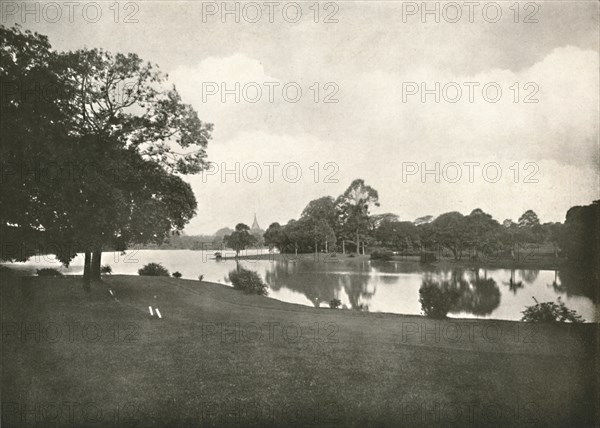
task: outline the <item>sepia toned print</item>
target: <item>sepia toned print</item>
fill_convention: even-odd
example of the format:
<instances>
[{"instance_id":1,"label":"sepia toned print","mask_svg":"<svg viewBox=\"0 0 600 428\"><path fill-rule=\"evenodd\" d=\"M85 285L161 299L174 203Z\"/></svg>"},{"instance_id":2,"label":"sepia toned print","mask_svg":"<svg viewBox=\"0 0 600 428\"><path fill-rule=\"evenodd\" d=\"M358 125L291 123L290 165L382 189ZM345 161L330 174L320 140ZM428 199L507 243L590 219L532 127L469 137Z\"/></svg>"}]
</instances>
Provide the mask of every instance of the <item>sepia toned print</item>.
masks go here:
<instances>
[{"instance_id":1,"label":"sepia toned print","mask_svg":"<svg viewBox=\"0 0 600 428\"><path fill-rule=\"evenodd\" d=\"M600 422L599 320L600 316L600 5L594 1L224 1L2 1L0 9L0 426L20 427L596 427Z\"/></svg>"}]
</instances>

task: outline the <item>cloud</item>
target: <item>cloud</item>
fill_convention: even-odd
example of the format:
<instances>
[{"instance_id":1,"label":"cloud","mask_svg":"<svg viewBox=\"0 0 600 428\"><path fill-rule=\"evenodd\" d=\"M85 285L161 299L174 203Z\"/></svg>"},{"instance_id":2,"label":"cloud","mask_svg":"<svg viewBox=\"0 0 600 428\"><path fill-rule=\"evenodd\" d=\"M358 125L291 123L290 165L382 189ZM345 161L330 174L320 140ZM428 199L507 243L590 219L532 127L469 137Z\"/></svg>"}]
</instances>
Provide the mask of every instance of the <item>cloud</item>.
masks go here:
<instances>
[{"instance_id":1,"label":"cloud","mask_svg":"<svg viewBox=\"0 0 600 428\"><path fill-rule=\"evenodd\" d=\"M311 81L299 81L305 91L299 102L289 103L280 97L272 102L264 99L256 103L223 101L217 96L204 103L198 88L208 81L244 84L250 82L287 82L283 76L271 76L258 60L239 54L224 58L210 57L193 67L176 69L171 75L185 99L197 108L202 119L214 121L216 125L215 139L209 146L209 159L230 168L236 163L256 162L261 165L263 177L258 183L235 182L231 173L224 182L211 178L207 183L197 176L189 179L202 206L204 201L220 201L210 205L210 217L198 216L188 229L209 232L245 219L256 211L262 223L283 222L297 217L309 200L325 195L338 196L354 178L364 178L379 190L383 211L397 212L401 218L411 220L421 215L457 210L467 213L479 206L499 219L516 218L527 209L534 209L545 222L563 220L565 211L574 204L584 204L598 198L598 58L595 52L565 45L553 50L541 60L521 70L492 69L469 75L421 65L394 73L379 70L352 75L337 81L339 103L316 103L308 90ZM435 182L430 175L424 184L418 179L402 181L402 162L424 163L430 169L435 164L478 162L481 166L495 161L501 166L503 177L496 183L486 182L481 171L473 184L463 179L460 183ZM455 103L447 102L442 94L439 103L429 94L423 104L418 93L403 102L402 82L425 82L429 89L455 81L462 89L462 97ZM266 178L268 169L263 162L296 163L302 167L303 177L297 184L288 182L280 176L271 184ZM329 162L335 163L337 183L323 183L323 166ZM497 103L483 99L482 87L492 84L487 96L495 96L494 86L503 91ZM523 183L524 178L531 170L524 167L529 161L537 168L536 183ZM321 181L315 184L311 168L318 161ZM466 82L475 82L474 102L470 102ZM517 162L520 179L513 179ZM448 87L447 98L457 96ZM539 102L524 103L525 97Z\"/></svg>"},{"instance_id":2,"label":"cloud","mask_svg":"<svg viewBox=\"0 0 600 428\"><path fill-rule=\"evenodd\" d=\"M503 156L511 159L551 159L574 165L597 165L598 113L598 53L568 46L556 49L541 61L519 72L496 69L474 75L459 75L431 68L421 68L399 74L377 72L365 74L342 84L343 88L352 88L351 100L362 107L355 116L346 118L355 123L362 121L362 133L375 132L379 140L392 142L410 156L447 159L463 156L492 157ZM437 81L440 85L440 101L436 102L433 95L427 95L425 104L421 99L421 83L429 90L434 88ZM402 86L404 82L415 82L419 87L419 93L408 97L402 102ZM482 87L490 83L489 97L495 97L494 85L503 90L500 100L495 103L484 101ZM469 101L469 88L464 82L474 82L478 84L474 89L474 102ZM452 81L461 88L462 96L454 103L448 101L457 97ZM538 103L525 103L527 96ZM450 83L445 98L443 87Z\"/></svg>"}]
</instances>

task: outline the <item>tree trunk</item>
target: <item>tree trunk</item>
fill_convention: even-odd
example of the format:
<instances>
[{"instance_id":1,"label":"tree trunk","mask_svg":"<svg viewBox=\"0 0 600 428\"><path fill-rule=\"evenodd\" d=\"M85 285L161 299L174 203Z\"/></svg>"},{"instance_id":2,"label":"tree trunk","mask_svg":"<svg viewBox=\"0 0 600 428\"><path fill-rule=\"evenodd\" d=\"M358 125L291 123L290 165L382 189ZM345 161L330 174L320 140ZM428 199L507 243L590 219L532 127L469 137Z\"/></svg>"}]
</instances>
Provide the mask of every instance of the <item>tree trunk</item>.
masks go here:
<instances>
[{"instance_id":1,"label":"tree trunk","mask_svg":"<svg viewBox=\"0 0 600 428\"><path fill-rule=\"evenodd\" d=\"M342 254L345 254L345 240L342 240Z\"/></svg>"},{"instance_id":2,"label":"tree trunk","mask_svg":"<svg viewBox=\"0 0 600 428\"><path fill-rule=\"evenodd\" d=\"M101 281L101 262L102 248L97 248L92 252L91 263L91 269L90 267L91 279L93 281Z\"/></svg>"},{"instance_id":3,"label":"tree trunk","mask_svg":"<svg viewBox=\"0 0 600 428\"><path fill-rule=\"evenodd\" d=\"M91 262L92 254L90 250L86 250L85 253L84 262L83 283L85 291L90 289L91 271Z\"/></svg>"},{"instance_id":4,"label":"tree trunk","mask_svg":"<svg viewBox=\"0 0 600 428\"><path fill-rule=\"evenodd\" d=\"M358 256L360 253L360 246L359 235L359 231L357 228L356 233L356 252Z\"/></svg>"}]
</instances>

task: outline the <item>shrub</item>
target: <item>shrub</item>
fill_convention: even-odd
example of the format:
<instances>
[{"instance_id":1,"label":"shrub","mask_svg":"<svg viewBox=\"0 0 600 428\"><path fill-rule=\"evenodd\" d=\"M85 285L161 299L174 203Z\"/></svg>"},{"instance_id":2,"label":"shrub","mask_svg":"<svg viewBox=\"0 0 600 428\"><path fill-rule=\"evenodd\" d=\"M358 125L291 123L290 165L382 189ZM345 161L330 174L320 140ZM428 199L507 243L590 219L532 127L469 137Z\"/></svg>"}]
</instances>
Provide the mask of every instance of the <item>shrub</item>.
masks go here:
<instances>
[{"instance_id":1,"label":"shrub","mask_svg":"<svg viewBox=\"0 0 600 428\"><path fill-rule=\"evenodd\" d=\"M333 298L329 303L330 308L335 309L339 308L341 305L341 301L338 299Z\"/></svg>"},{"instance_id":2,"label":"shrub","mask_svg":"<svg viewBox=\"0 0 600 428\"><path fill-rule=\"evenodd\" d=\"M112 270L111 266L107 265L103 265L105 266L101 266L100 272L102 273L100 274L112 274Z\"/></svg>"},{"instance_id":3,"label":"shrub","mask_svg":"<svg viewBox=\"0 0 600 428\"><path fill-rule=\"evenodd\" d=\"M384 250L376 250L378 251L373 251L370 255L370 259L373 260L389 261L392 260L393 253L392 251Z\"/></svg>"},{"instance_id":4,"label":"shrub","mask_svg":"<svg viewBox=\"0 0 600 428\"><path fill-rule=\"evenodd\" d=\"M437 259L434 253L433 252L425 251L420 254L420 263L431 263L437 261Z\"/></svg>"},{"instance_id":5,"label":"shrub","mask_svg":"<svg viewBox=\"0 0 600 428\"><path fill-rule=\"evenodd\" d=\"M42 269L37 269L37 275L40 276L60 277L64 276L61 272L56 269L52 268L44 268Z\"/></svg>"},{"instance_id":6,"label":"shrub","mask_svg":"<svg viewBox=\"0 0 600 428\"><path fill-rule=\"evenodd\" d=\"M421 304L422 309L426 316L439 319L446 318L447 314L454 304L459 300L460 294L458 290L450 285L448 281L440 282L430 281L424 280L419 291L419 301Z\"/></svg>"},{"instance_id":7,"label":"shrub","mask_svg":"<svg viewBox=\"0 0 600 428\"><path fill-rule=\"evenodd\" d=\"M172 275L173 277L178 279L182 277L182 274L180 272L176 271L177 272L173 272Z\"/></svg>"},{"instance_id":8,"label":"shrub","mask_svg":"<svg viewBox=\"0 0 600 428\"><path fill-rule=\"evenodd\" d=\"M241 267L240 269L234 270L229 273L229 278L232 283L234 288L244 291L247 294L254 294L266 296L268 293L268 286L263 281L258 273Z\"/></svg>"},{"instance_id":9,"label":"shrub","mask_svg":"<svg viewBox=\"0 0 600 428\"><path fill-rule=\"evenodd\" d=\"M558 304L551 302L540 303L534 298L536 305L526 307L525 311L522 311L523 315L521 321L532 322L566 322L581 323L585 321L581 316L577 314L575 310L568 309L562 301L560 297L558 297Z\"/></svg>"},{"instance_id":10,"label":"shrub","mask_svg":"<svg viewBox=\"0 0 600 428\"><path fill-rule=\"evenodd\" d=\"M149 263L137 271L140 276L170 276L169 271L165 268L159 263Z\"/></svg>"}]
</instances>

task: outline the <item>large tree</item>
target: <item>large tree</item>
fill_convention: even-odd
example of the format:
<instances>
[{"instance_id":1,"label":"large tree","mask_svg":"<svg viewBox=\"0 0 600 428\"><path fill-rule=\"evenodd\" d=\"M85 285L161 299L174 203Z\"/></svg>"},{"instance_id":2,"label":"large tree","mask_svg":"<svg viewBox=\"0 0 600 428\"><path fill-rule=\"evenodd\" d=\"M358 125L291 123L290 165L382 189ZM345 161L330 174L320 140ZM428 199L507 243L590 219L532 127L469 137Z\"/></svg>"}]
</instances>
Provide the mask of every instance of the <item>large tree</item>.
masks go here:
<instances>
[{"instance_id":1,"label":"large tree","mask_svg":"<svg viewBox=\"0 0 600 428\"><path fill-rule=\"evenodd\" d=\"M85 204L91 211L91 217L103 226L100 231L92 231L87 237L94 243L91 264L91 277L98 277L100 256L104 248L112 246L115 239L125 242L145 242L158 240L172 230L180 230L193 214L196 204L193 194L176 174L191 174L200 172L205 166L205 151L213 125L201 122L192 107L183 103L175 88L165 87L166 79L152 64L143 62L136 54L113 54L99 49L84 49L60 55L62 76L74 89L68 98L72 110L77 111L73 118L77 122L78 138L95 141L96 156L110 169L119 171L118 175L130 171L140 172L139 177L145 181L145 188L139 189L140 180L133 180L137 187L127 186L121 175L111 183L112 191L101 193L82 191L88 197ZM120 203L118 213L142 212L154 222L130 216L126 222L104 221L111 210L103 211L102 207L116 202ZM181 214L166 210L148 211L149 207L162 202L167 198L176 202L182 202L187 212ZM158 190L170 185L168 193L151 191L153 184ZM135 168L143 162L148 166Z\"/></svg>"},{"instance_id":2,"label":"large tree","mask_svg":"<svg viewBox=\"0 0 600 428\"><path fill-rule=\"evenodd\" d=\"M357 254L360 252L361 234L364 238L369 228L369 209L374 206L379 206L379 199L377 190L366 184L363 179L356 179L350 185L343 194L338 197L335 204L339 220L344 238L355 244Z\"/></svg>"},{"instance_id":3,"label":"large tree","mask_svg":"<svg viewBox=\"0 0 600 428\"><path fill-rule=\"evenodd\" d=\"M499 248L500 225L497 221L493 219L491 215L486 213L482 209L476 208L465 218L466 224L466 236L468 240L469 248L473 250L475 258L479 258L480 251L484 251L488 253L497 251Z\"/></svg>"},{"instance_id":4,"label":"large tree","mask_svg":"<svg viewBox=\"0 0 600 428\"><path fill-rule=\"evenodd\" d=\"M301 217L309 218L315 221L323 221L333 228L336 228L337 216L334 199L330 196L326 196L310 201L302 212Z\"/></svg>"},{"instance_id":5,"label":"large tree","mask_svg":"<svg viewBox=\"0 0 600 428\"><path fill-rule=\"evenodd\" d=\"M417 227L412 222L404 221L398 221L390 219L383 219L375 230L374 235L379 244L385 247L392 248L396 250L405 250L412 249L415 244L419 241L418 231Z\"/></svg>"},{"instance_id":6,"label":"large tree","mask_svg":"<svg viewBox=\"0 0 600 428\"><path fill-rule=\"evenodd\" d=\"M587 206L574 206L567 211L566 217L562 233L560 235L560 245L565 254L570 265L577 265L586 269L591 269L595 275L597 281L600 269L600 200L598 200Z\"/></svg>"},{"instance_id":7,"label":"large tree","mask_svg":"<svg viewBox=\"0 0 600 428\"><path fill-rule=\"evenodd\" d=\"M315 252L317 251L318 243L320 242L324 243L325 251L329 250L330 246L335 245L337 238L334 230L339 229L338 218L336 211L334 199L330 196L326 196L310 201L301 214L301 218L309 221L308 227L315 243Z\"/></svg>"},{"instance_id":8,"label":"large tree","mask_svg":"<svg viewBox=\"0 0 600 428\"><path fill-rule=\"evenodd\" d=\"M284 228L278 223L274 221L268 228L263 235L264 243L271 249L276 248L282 253L283 253L288 242L288 239L285 233Z\"/></svg>"},{"instance_id":9,"label":"large tree","mask_svg":"<svg viewBox=\"0 0 600 428\"><path fill-rule=\"evenodd\" d=\"M250 232L250 227L242 223L240 223L235 226L235 230L230 235L226 235L223 239L225 245L230 248L236 251L236 258L239 257L239 253L244 250L250 247L256 243L256 239Z\"/></svg>"},{"instance_id":10,"label":"large tree","mask_svg":"<svg viewBox=\"0 0 600 428\"><path fill-rule=\"evenodd\" d=\"M465 216L458 212L449 212L443 214L438 217L430 224L433 232L433 238L437 244L450 250L456 260L460 260L462 257L462 252L465 246L468 227Z\"/></svg>"},{"instance_id":11,"label":"large tree","mask_svg":"<svg viewBox=\"0 0 600 428\"><path fill-rule=\"evenodd\" d=\"M182 102L176 90L165 86L165 77L151 64L146 64L134 54L112 54L98 49L86 49L65 53L54 53L44 37L2 28L2 33L6 54L2 56L2 77L13 79L31 69L38 69L50 76L47 80L59 89L57 96L51 97L45 109L58 117L54 118L37 106L11 101L9 106L14 115L28 120L11 135L15 140L6 150L9 160L36 162L45 165L56 158L63 165L71 161L79 172L90 165L102 173L93 175L88 169L74 177L61 177L59 184L40 180L19 180L16 185L24 196L21 213L8 213L2 216L1 226L22 237L34 231L46 241L52 240L62 244L61 250L53 249L64 263L68 263L77 251L85 251L84 276L99 278L101 253L106 249L123 248L132 243L159 242L171 232L181 230L195 212L196 202L190 187L178 175L198 173L206 166L205 151L213 125L203 123L192 108ZM41 53L39 60L29 51L34 42Z\"/></svg>"},{"instance_id":12,"label":"large tree","mask_svg":"<svg viewBox=\"0 0 600 428\"><path fill-rule=\"evenodd\" d=\"M537 214L532 210L527 210L522 214L518 220L517 239L520 243L541 243L544 238L544 232Z\"/></svg>"},{"instance_id":13,"label":"large tree","mask_svg":"<svg viewBox=\"0 0 600 428\"><path fill-rule=\"evenodd\" d=\"M69 149L73 142L70 132L71 111L62 102L60 95L66 92L57 67L57 54L53 52L46 37L35 33L21 31L20 27L9 28L0 25L0 133L1 137L0 152L0 237L2 241L2 253L0 257L7 260L25 260L37 252L42 252L56 241L56 236L51 236L49 230L64 222L58 208L64 205L64 193L60 191L62 182L62 175L57 173L58 166L67 165L72 156ZM53 165L51 177L48 170Z\"/></svg>"}]
</instances>

